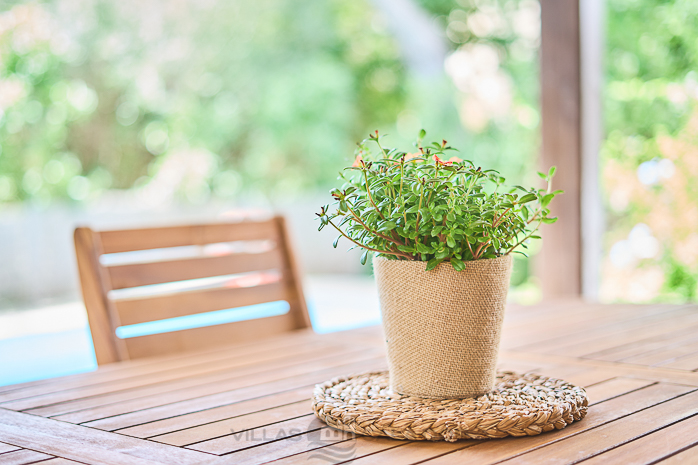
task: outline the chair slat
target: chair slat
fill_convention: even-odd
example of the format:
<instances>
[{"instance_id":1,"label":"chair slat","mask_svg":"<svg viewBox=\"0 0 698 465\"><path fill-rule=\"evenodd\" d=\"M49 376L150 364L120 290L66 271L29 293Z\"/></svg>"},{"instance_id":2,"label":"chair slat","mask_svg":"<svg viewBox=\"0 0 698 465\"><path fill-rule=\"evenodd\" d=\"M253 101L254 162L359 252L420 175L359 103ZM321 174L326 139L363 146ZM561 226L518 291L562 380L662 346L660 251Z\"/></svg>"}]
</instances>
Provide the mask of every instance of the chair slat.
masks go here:
<instances>
[{"instance_id":1,"label":"chair slat","mask_svg":"<svg viewBox=\"0 0 698 465\"><path fill-rule=\"evenodd\" d=\"M283 268L284 264L279 248L260 253L240 253L216 257L211 257L147 263L122 265L106 267L111 284L111 288L115 290L134 287L227 275L249 272Z\"/></svg>"},{"instance_id":2,"label":"chair slat","mask_svg":"<svg viewBox=\"0 0 698 465\"><path fill-rule=\"evenodd\" d=\"M100 232L103 253L107 254L143 250L194 245L201 245L224 242L267 239L278 240L279 233L275 218L259 222L246 221L238 223L225 223L154 228L107 231Z\"/></svg>"},{"instance_id":3,"label":"chair slat","mask_svg":"<svg viewBox=\"0 0 698 465\"><path fill-rule=\"evenodd\" d=\"M130 357L135 358L173 353L218 346L238 342L245 342L267 337L271 334L276 334L300 328L295 317L290 312L283 315L218 325L124 339Z\"/></svg>"},{"instance_id":4,"label":"chair slat","mask_svg":"<svg viewBox=\"0 0 698 465\"><path fill-rule=\"evenodd\" d=\"M220 310L287 299L286 284L278 282L254 287L233 289L227 288L221 288L175 294L145 299L139 299L115 301L114 305L118 312L122 325L128 325Z\"/></svg>"}]
</instances>

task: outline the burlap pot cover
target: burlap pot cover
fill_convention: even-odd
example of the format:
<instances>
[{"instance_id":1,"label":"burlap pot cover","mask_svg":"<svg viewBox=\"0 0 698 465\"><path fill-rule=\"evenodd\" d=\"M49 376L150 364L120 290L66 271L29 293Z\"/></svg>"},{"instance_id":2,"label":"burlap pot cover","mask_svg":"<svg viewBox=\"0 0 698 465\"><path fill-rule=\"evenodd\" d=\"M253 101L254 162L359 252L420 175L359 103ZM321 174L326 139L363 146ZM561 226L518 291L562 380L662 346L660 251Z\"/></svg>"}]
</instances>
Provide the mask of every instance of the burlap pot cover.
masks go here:
<instances>
[{"instance_id":1,"label":"burlap pot cover","mask_svg":"<svg viewBox=\"0 0 698 465\"><path fill-rule=\"evenodd\" d=\"M394 260L376 256L373 261L386 340L391 389L398 394L436 399L478 397L494 388L495 373L507 292L513 261L511 255L498 258L466 262L465 271L455 271L449 263L441 263L433 270L425 272L426 262Z\"/></svg>"}]
</instances>

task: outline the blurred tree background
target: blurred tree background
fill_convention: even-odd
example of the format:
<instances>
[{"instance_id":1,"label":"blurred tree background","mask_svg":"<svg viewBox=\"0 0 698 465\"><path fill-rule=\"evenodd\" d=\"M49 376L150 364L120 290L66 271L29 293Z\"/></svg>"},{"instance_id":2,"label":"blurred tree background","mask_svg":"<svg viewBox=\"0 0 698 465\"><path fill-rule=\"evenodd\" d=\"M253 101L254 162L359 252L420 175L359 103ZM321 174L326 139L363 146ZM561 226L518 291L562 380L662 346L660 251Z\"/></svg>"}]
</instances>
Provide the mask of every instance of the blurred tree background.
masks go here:
<instances>
[{"instance_id":1,"label":"blurred tree background","mask_svg":"<svg viewBox=\"0 0 698 465\"><path fill-rule=\"evenodd\" d=\"M0 2L0 206L20 203L39 209L66 203L82 208L119 199L153 207L211 202L272 204L326 191L334 182L337 171L352 160L354 144L375 128L390 135L389 144L406 148L422 126L436 139L445 138L478 164L498 169L513 182L535 182L523 175L534 171L539 143L538 62L540 11L536 0L359 0L355 1L265 0L254 2L225 2L218 0L143 1L57 0L30 2ZM606 136L601 155L607 227L600 294L603 301L682 301L698 299L698 41L698 3L692 0L607 0L606 84L604 94ZM519 261L515 283L528 281L527 262Z\"/></svg>"},{"instance_id":2,"label":"blurred tree background","mask_svg":"<svg viewBox=\"0 0 698 465\"><path fill-rule=\"evenodd\" d=\"M690 0L607 0L608 23L606 52L607 76L604 99L605 121L607 136L602 148L601 159L607 216L606 250L603 263L601 297L607 301L648 302L652 301L683 302L698 299L698 115L696 103L698 96L698 2Z\"/></svg>"},{"instance_id":3,"label":"blurred tree background","mask_svg":"<svg viewBox=\"0 0 698 465\"><path fill-rule=\"evenodd\" d=\"M537 144L537 90L538 4L534 1L424 1L422 14L443 44L444 61L435 72L406 64L406 47L393 32L397 27L379 6L404 6L409 0L368 2L265 0L257 2L188 1L170 2L158 0L115 2L96 0L55 0L43 2L5 2L0 22L0 173L0 202L29 201L44 205L61 198L85 203L107 190L143 189L153 203L171 200L198 203L213 197L232 198L242 192L261 193L270 198L328 187L352 154L355 143L376 127L391 134L394 144L408 144L423 126L436 138L448 138L463 148L464 156L516 177L533 162Z\"/></svg>"}]
</instances>

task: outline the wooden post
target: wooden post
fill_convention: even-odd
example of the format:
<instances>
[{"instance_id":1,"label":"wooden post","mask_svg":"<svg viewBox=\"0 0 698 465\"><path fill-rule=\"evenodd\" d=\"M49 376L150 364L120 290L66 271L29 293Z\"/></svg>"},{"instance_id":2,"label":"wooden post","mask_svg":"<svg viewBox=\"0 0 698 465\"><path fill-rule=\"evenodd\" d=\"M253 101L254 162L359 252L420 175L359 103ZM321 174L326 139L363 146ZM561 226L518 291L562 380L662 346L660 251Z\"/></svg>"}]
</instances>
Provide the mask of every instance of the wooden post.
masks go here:
<instances>
[{"instance_id":1,"label":"wooden post","mask_svg":"<svg viewBox=\"0 0 698 465\"><path fill-rule=\"evenodd\" d=\"M559 221L553 226L542 228L543 242L542 248L536 259L536 270L541 282L544 298L567 297L578 297L582 294L581 174L582 170L581 155L581 127L580 20L579 0L541 0L541 104L542 148L541 161L542 169L547 171L548 166L556 165L558 169L554 181L554 189L563 189L565 194L555 199L551 206L552 214L559 217Z\"/></svg>"},{"instance_id":2,"label":"wooden post","mask_svg":"<svg viewBox=\"0 0 698 465\"><path fill-rule=\"evenodd\" d=\"M553 188L565 190L565 194L555 199L551 208L553 214L561 219L553 227L543 228L543 248L536 261L536 268L545 298L566 297L582 297L595 301L597 294L603 220L599 189L598 156L602 132L601 98L603 34L603 0L541 0L541 52L542 170L554 165L558 167Z\"/></svg>"}]
</instances>

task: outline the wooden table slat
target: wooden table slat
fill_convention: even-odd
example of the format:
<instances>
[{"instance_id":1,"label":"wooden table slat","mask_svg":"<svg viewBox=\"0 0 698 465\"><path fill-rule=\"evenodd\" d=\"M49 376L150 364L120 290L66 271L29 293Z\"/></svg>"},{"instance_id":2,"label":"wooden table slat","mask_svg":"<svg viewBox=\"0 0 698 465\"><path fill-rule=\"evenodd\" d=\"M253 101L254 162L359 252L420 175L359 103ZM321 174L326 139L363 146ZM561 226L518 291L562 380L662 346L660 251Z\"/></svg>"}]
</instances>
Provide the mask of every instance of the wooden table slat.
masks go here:
<instances>
[{"instance_id":1,"label":"wooden table slat","mask_svg":"<svg viewBox=\"0 0 698 465\"><path fill-rule=\"evenodd\" d=\"M156 406L200 396L213 394L260 383L281 379L317 369L332 367L333 360L332 355L340 356L348 360L362 360L378 354L374 349L354 349L349 351L337 351L328 357L327 352L316 353L308 357L306 364L298 359L283 359L273 363L259 364L236 370L222 370L211 374L191 377L158 385L132 389L121 392L110 393L65 401L43 407L28 409L23 411L36 415L58 417L63 421L79 423ZM108 412L103 417L99 412L104 406Z\"/></svg>"},{"instance_id":2,"label":"wooden table slat","mask_svg":"<svg viewBox=\"0 0 698 465\"><path fill-rule=\"evenodd\" d=\"M220 463L224 464L239 465L255 465L269 461L271 461L312 450L317 450L333 444L336 444L351 438L353 435L346 432L334 430L328 427L321 428L321 429L271 442L265 442L258 446L238 451L237 453L223 456ZM211 463L218 463L218 461L211 461Z\"/></svg>"},{"instance_id":3,"label":"wooden table slat","mask_svg":"<svg viewBox=\"0 0 698 465\"><path fill-rule=\"evenodd\" d=\"M298 330L266 339L231 345L230 347L222 347L174 355L159 356L132 360L100 366L98 370L64 377L45 379L0 387L0 401L22 398L45 394L64 390L114 382L118 380L146 375L153 375L174 368L182 368L234 357L238 357L274 349L282 351L289 347L316 342L321 340L328 343L327 338L308 330ZM335 343L341 343L341 337L331 341Z\"/></svg>"},{"instance_id":4,"label":"wooden table slat","mask_svg":"<svg viewBox=\"0 0 698 465\"><path fill-rule=\"evenodd\" d=\"M163 402L157 402L155 406L150 407L141 405L136 406L119 404L77 413L84 414L88 420L83 424L87 426L111 431L169 418L176 416L200 411L221 405L226 405L275 393L284 390L315 384L345 373L385 369L386 363L383 357L374 357L350 363L278 380L251 385L212 394L189 393L184 400L169 403ZM100 420L88 421L95 417Z\"/></svg>"},{"instance_id":5,"label":"wooden table slat","mask_svg":"<svg viewBox=\"0 0 698 465\"><path fill-rule=\"evenodd\" d=\"M309 415L308 407L311 403L309 398L302 401L256 412L187 429L151 438L155 441L178 446L188 446L192 444L225 436L244 431L248 431L274 423L286 421L292 421L300 417L305 417ZM190 448L198 450L204 450L194 446Z\"/></svg>"},{"instance_id":6,"label":"wooden table slat","mask_svg":"<svg viewBox=\"0 0 698 465\"><path fill-rule=\"evenodd\" d=\"M344 441L340 441L326 446L283 458L275 462L274 465L328 465L345 462L352 459L363 457L379 452L398 447L403 447L410 443L403 441L397 441L387 438L358 436Z\"/></svg>"},{"instance_id":7,"label":"wooden table slat","mask_svg":"<svg viewBox=\"0 0 698 465\"><path fill-rule=\"evenodd\" d=\"M304 437L327 426L312 413L306 413L306 415L296 418L277 422L250 429L244 428L240 431L236 430L232 432L229 430L227 435L187 446L186 448L218 455L228 454L233 452L264 445L291 438L292 441L298 440L298 437ZM340 437L345 438L345 434Z\"/></svg>"},{"instance_id":8,"label":"wooden table slat","mask_svg":"<svg viewBox=\"0 0 698 465\"><path fill-rule=\"evenodd\" d=\"M96 465L148 465L177 463L183 465L194 464L206 459L211 455L191 450L177 448L138 439L110 433L8 410L0 409L0 438L22 447L65 458Z\"/></svg>"},{"instance_id":9,"label":"wooden table slat","mask_svg":"<svg viewBox=\"0 0 698 465\"><path fill-rule=\"evenodd\" d=\"M525 348L519 348L535 353L561 353L573 357L580 357L591 353L609 349L628 342L670 332L698 322L698 312L690 308L680 308L663 313L650 315L645 317L632 320L622 321L606 326L591 329L585 334L578 334L573 338L558 338L551 342L535 343Z\"/></svg>"},{"instance_id":10,"label":"wooden table slat","mask_svg":"<svg viewBox=\"0 0 698 465\"><path fill-rule=\"evenodd\" d=\"M515 325L508 324L505 328L505 337L502 347L528 350L542 344L548 344L559 345L604 333L613 332L622 329L631 323L638 324L637 319L641 322L646 318L652 318L656 319L658 314L673 315L673 312L682 311L684 307L674 306L614 306L613 312L608 313L607 306L599 305L580 305L573 307L576 311L569 313L570 309L558 309L550 314L544 314L537 318L529 318L530 312L528 308L515 307L507 309L507 317L509 321L517 313L521 315L522 323ZM566 318L559 318L563 311Z\"/></svg>"},{"instance_id":11,"label":"wooden table slat","mask_svg":"<svg viewBox=\"0 0 698 465\"><path fill-rule=\"evenodd\" d=\"M637 364L641 364L651 366L659 364L667 360L675 358L679 356L695 352L692 348L698 344L698 325L693 325L678 331L634 343L633 347L604 356L586 356L587 358Z\"/></svg>"},{"instance_id":12,"label":"wooden table slat","mask_svg":"<svg viewBox=\"0 0 698 465\"><path fill-rule=\"evenodd\" d=\"M681 451L666 458L656 463L663 465L694 465L698 464L698 446L692 446L691 448Z\"/></svg>"},{"instance_id":13,"label":"wooden table slat","mask_svg":"<svg viewBox=\"0 0 698 465\"><path fill-rule=\"evenodd\" d=\"M123 434L141 438L153 438L199 426L226 420L239 416L255 413L265 409L279 407L304 400L309 402L312 394L313 385L308 385L301 388L275 393L271 395L256 398L231 404L195 412L161 420L153 421L145 424L117 430L119 434Z\"/></svg>"},{"instance_id":14,"label":"wooden table slat","mask_svg":"<svg viewBox=\"0 0 698 465\"><path fill-rule=\"evenodd\" d=\"M698 370L698 354L694 353L683 357L678 358L670 362L671 363L660 364L661 367L682 370L687 370L694 371Z\"/></svg>"},{"instance_id":15,"label":"wooden table slat","mask_svg":"<svg viewBox=\"0 0 698 465\"><path fill-rule=\"evenodd\" d=\"M655 462L672 455L675 451L690 448L698 444L698 415L689 418L611 450L603 454L594 457L584 462L585 465L600 465L608 463L621 463L625 465L638 465ZM696 461L698 461L698 451L694 451Z\"/></svg>"},{"instance_id":16,"label":"wooden table slat","mask_svg":"<svg viewBox=\"0 0 698 465\"><path fill-rule=\"evenodd\" d=\"M3 454L7 452L15 451L20 449L20 447L19 447L4 443L0 443L0 454Z\"/></svg>"},{"instance_id":17,"label":"wooden table slat","mask_svg":"<svg viewBox=\"0 0 698 465\"><path fill-rule=\"evenodd\" d=\"M570 344L583 343L597 339L599 336L608 337L631 328L673 319L678 315L691 315L691 308L674 306L672 307L658 307L652 310L648 308L646 312L635 310L629 307L619 309L609 314L608 310L600 307L598 312L583 314L577 322L562 318L553 317L530 326L524 331L518 330L515 334L507 335L505 327L505 339L503 347L538 353L557 349ZM594 353L593 349L585 354ZM525 312L524 308L517 311Z\"/></svg>"},{"instance_id":18,"label":"wooden table slat","mask_svg":"<svg viewBox=\"0 0 698 465\"><path fill-rule=\"evenodd\" d=\"M653 381L636 378L627 378L621 377L604 381L585 387L590 400L590 405L594 405L612 398L646 387L656 383Z\"/></svg>"},{"instance_id":19,"label":"wooden table slat","mask_svg":"<svg viewBox=\"0 0 698 465\"><path fill-rule=\"evenodd\" d=\"M53 456L35 451L23 449L7 453L0 455L0 464L7 465L26 465L40 462L44 464L46 460L53 458Z\"/></svg>"},{"instance_id":20,"label":"wooden table slat","mask_svg":"<svg viewBox=\"0 0 698 465\"><path fill-rule=\"evenodd\" d=\"M79 462L63 458L58 457L54 457L54 458L41 462L40 461L41 465L78 465L82 462Z\"/></svg>"},{"instance_id":21,"label":"wooden table slat","mask_svg":"<svg viewBox=\"0 0 698 465\"><path fill-rule=\"evenodd\" d=\"M104 404L169 392L192 386L205 385L234 378L286 368L299 364L299 360L311 361L327 357L326 352L355 352L357 349L333 350L326 346L312 346L307 348L288 349L282 353L264 354L264 356L239 358L207 366L200 366L190 368L191 376L183 369L173 370L165 376L143 380L139 379L128 383L92 387L88 390L71 390L3 403L0 407L45 416L54 416Z\"/></svg>"}]
</instances>

